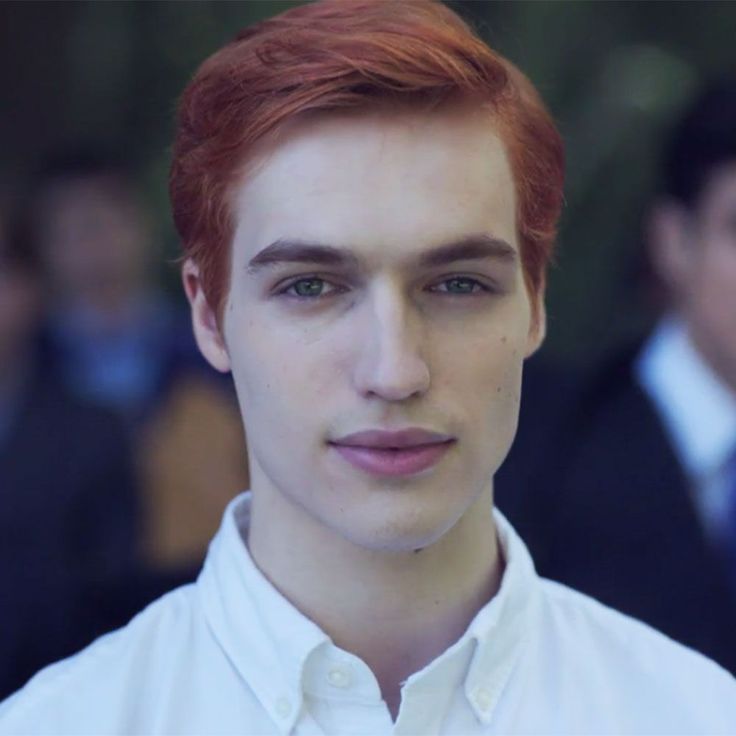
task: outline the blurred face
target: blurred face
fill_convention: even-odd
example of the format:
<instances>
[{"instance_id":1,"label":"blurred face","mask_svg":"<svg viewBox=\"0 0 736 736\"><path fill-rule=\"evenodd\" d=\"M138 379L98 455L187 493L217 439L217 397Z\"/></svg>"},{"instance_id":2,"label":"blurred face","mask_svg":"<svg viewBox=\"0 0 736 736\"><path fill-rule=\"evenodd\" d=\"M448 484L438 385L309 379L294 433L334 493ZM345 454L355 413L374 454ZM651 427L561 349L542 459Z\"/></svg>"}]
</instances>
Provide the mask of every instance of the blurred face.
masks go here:
<instances>
[{"instance_id":1,"label":"blurred face","mask_svg":"<svg viewBox=\"0 0 736 736\"><path fill-rule=\"evenodd\" d=\"M710 177L694 210L683 215L679 233L682 252L672 281L679 309L685 320L695 345L723 380L736 390L736 161L718 170Z\"/></svg>"},{"instance_id":2,"label":"blurred face","mask_svg":"<svg viewBox=\"0 0 736 736\"><path fill-rule=\"evenodd\" d=\"M522 360L539 345L542 329L532 324L530 299L524 287L515 222L515 191L504 148L485 115L468 109L424 115L404 114L322 118L300 124L259 153L245 181L235 191L236 232L233 240L231 283L220 336L195 284L197 270L189 263L188 291L195 307L195 331L204 353L217 368L232 370L247 433L253 495L281 496L305 518L354 543L372 549L408 550L423 547L442 537L486 490L490 497L492 477L508 451L516 429Z\"/></svg>"},{"instance_id":3,"label":"blurred face","mask_svg":"<svg viewBox=\"0 0 736 736\"><path fill-rule=\"evenodd\" d=\"M148 242L142 215L129 195L104 176L66 180L51 185L42 200L40 208L40 248L57 292L63 297L74 298L82 295L110 290L121 291L138 288L145 272Z\"/></svg>"}]
</instances>

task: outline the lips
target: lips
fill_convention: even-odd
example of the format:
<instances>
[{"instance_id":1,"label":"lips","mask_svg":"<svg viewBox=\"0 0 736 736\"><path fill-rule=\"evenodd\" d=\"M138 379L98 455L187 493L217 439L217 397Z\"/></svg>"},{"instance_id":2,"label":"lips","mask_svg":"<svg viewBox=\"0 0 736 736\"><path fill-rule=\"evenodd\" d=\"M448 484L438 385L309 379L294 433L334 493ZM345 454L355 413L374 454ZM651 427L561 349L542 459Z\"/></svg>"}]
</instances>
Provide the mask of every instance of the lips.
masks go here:
<instances>
[{"instance_id":1,"label":"lips","mask_svg":"<svg viewBox=\"0 0 736 736\"><path fill-rule=\"evenodd\" d=\"M436 464L455 441L451 436L416 428L411 428L397 431L367 430L344 436L330 444L343 460L355 467L371 474L386 477L410 475L424 471Z\"/></svg>"}]
</instances>

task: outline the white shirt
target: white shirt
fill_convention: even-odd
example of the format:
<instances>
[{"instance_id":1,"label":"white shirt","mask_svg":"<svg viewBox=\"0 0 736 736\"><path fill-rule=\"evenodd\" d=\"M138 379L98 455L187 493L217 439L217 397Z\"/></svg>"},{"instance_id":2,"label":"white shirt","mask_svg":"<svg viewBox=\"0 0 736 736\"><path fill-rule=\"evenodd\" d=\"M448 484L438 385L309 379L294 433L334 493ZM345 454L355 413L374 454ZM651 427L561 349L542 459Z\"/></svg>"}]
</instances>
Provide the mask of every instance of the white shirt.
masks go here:
<instances>
[{"instance_id":1,"label":"white shirt","mask_svg":"<svg viewBox=\"0 0 736 736\"><path fill-rule=\"evenodd\" d=\"M561 585L538 578L524 544L499 512L495 516L506 566L498 593L477 615L461 639L403 685L399 716L394 724L371 671L362 660L332 644L328 636L283 598L256 568L243 541L249 514L249 495L243 494L230 504L197 583L173 591L145 609L124 628L102 638L76 656L46 668L0 707L0 734L325 734L463 734L736 734L736 681L717 665L635 621Z\"/></svg>"},{"instance_id":2,"label":"white shirt","mask_svg":"<svg viewBox=\"0 0 736 736\"><path fill-rule=\"evenodd\" d=\"M704 527L713 540L718 541L728 532L728 464L736 448L736 396L713 371L692 344L684 324L674 316L662 321L645 345L636 361L635 372L638 382L655 406L690 483L693 503Z\"/></svg>"}]
</instances>

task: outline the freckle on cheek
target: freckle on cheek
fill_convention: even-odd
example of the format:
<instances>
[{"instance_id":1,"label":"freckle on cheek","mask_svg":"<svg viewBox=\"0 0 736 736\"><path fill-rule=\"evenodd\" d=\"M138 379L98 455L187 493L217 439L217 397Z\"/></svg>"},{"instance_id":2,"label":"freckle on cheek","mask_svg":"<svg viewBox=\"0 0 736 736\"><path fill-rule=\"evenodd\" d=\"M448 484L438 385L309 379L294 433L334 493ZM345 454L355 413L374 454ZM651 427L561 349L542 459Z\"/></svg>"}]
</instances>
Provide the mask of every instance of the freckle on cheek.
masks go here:
<instances>
[{"instance_id":1,"label":"freckle on cheek","mask_svg":"<svg viewBox=\"0 0 736 736\"><path fill-rule=\"evenodd\" d=\"M504 336L501 339L501 341L504 345L507 341L507 338L508 337Z\"/></svg>"}]
</instances>

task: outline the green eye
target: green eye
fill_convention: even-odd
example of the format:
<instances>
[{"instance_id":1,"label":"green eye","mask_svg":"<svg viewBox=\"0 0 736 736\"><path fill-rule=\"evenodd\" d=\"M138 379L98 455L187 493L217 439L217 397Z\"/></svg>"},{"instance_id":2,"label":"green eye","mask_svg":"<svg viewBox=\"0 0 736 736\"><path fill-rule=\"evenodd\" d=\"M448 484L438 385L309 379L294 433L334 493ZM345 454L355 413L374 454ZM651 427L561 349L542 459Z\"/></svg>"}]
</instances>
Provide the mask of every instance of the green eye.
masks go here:
<instances>
[{"instance_id":1,"label":"green eye","mask_svg":"<svg viewBox=\"0 0 736 736\"><path fill-rule=\"evenodd\" d=\"M294 289L295 295L301 297L315 297L320 295L322 291L325 282L322 279L313 278L309 279L302 279L292 284L290 288Z\"/></svg>"},{"instance_id":2,"label":"green eye","mask_svg":"<svg viewBox=\"0 0 736 736\"><path fill-rule=\"evenodd\" d=\"M437 288L438 293L453 295L472 295L477 293L490 291L490 289L476 279L465 277L454 277L443 281L438 285L441 287L443 286L447 288Z\"/></svg>"}]
</instances>

